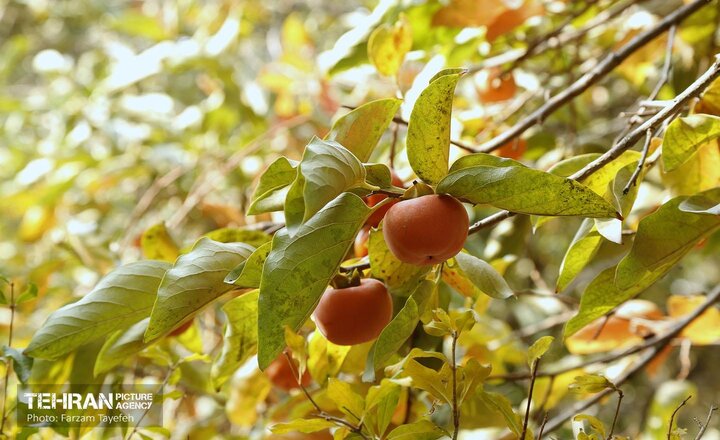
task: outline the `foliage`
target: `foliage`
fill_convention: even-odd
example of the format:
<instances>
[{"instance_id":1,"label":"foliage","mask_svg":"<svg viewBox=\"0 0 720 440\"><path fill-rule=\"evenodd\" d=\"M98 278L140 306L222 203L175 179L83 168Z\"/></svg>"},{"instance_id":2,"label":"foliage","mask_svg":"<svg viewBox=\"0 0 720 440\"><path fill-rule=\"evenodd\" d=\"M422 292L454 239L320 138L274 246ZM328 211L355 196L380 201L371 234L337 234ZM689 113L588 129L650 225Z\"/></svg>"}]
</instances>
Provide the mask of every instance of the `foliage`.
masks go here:
<instances>
[{"instance_id":1,"label":"foliage","mask_svg":"<svg viewBox=\"0 0 720 440\"><path fill-rule=\"evenodd\" d=\"M720 69L713 56L718 50L718 1L656 2L501 0L302 2L167 2L26 2L0 0L0 200L5 208L0 224L0 278L5 389L0 436L122 436L215 438L455 439L459 436L587 438L681 438L692 417L703 420L720 387L711 365L719 334L720 233ZM20 428L15 422L16 384L97 387L124 382L163 385L164 426L104 432L96 426ZM446 194L462 201L472 222L464 250L441 264L419 267L398 260L385 242L382 223L369 231L368 256L352 255L353 243L369 217L398 201L433 193ZM382 280L392 298L395 314L375 340L352 346L336 346L315 325L312 314L327 287L357 283L360 276ZM280 389L263 370L285 359L298 388ZM623 309L640 296L659 306L653 316ZM526 116L574 87L579 91L535 118ZM673 410L690 391L698 397L673 420ZM621 406L623 392L631 391L638 404ZM486 148L506 133L515 133L507 144ZM617 407L601 397L617 393Z\"/></svg>"}]
</instances>

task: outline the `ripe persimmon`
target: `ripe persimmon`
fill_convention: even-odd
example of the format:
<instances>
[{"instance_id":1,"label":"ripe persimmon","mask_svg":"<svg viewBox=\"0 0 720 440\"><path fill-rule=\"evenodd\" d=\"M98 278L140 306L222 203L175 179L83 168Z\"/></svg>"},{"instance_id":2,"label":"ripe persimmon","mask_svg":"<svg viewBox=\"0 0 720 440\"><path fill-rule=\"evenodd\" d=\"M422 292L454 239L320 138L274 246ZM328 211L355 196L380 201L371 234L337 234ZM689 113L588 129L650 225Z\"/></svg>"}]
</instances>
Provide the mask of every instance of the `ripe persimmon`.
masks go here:
<instances>
[{"instance_id":1,"label":"ripe persimmon","mask_svg":"<svg viewBox=\"0 0 720 440\"><path fill-rule=\"evenodd\" d=\"M370 226L364 226L359 232L355 239L354 246L354 250L356 258L361 258L368 255L368 243L370 231Z\"/></svg>"},{"instance_id":2,"label":"ripe persimmon","mask_svg":"<svg viewBox=\"0 0 720 440\"><path fill-rule=\"evenodd\" d=\"M187 331L192 325L193 324L193 320L189 320L169 333L168 336L171 337L175 337L180 335Z\"/></svg>"},{"instance_id":3,"label":"ripe persimmon","mask_svg":"<svg viewBox=\"0 0 720 440\"><path fill-rule=\"evenodd\" d=\"M295 375L299 369L297 364L293 359L293 366L291 366L285 353L281 353L265 370L265 373L273 384L275 386L286 391L290 391L299 387L297 379ZM306 370L303 375L301 381L303 387L307 387L310 383L312 379L308 371Z\"/></svg>"},{"instance_id":4,"label":"ripe persimmon","mask_svg":"<svg viewBox=\"0 0 720 440\"><path fill-rule=\"evenodd\" d=\"M469 222L468 214L460 201L448 195L426 195L416 198L402 201L392 206L386 215L383 227L383 233L386 244L392 253L400 260L406 263L423 266L438 264L456 255L462 248L467 237Z\"/></svg>"},{"instance_id":5,"label":"ripe persimmon","mask_svg":"<svg viewBox=\"0 0 720 440\"><path fill-rule=\"evenodd\" d=\"M498 68L491 68L486 71L481 71L475 78L476 89L481 102L486 103L492 103L505 101L514 97L517 91L517 87L514 79L512 73L503 76L502 71Z\"/></svg>"},{"instance_id":6,"label":"ripe persimmon","mask_svg":"<svg viewBox=\"0 0 720 440\"><path fill-rule=\"evenodd\" d=\"M323 295L314 313L314 320L321 333L331 342L338 345L355 345L370 341L378 337L382 331L392 318L392 299L385 286L381 281L369 278L360 280L360 285L341 288L328 288Z\"/></svg>"},{"instance_id":7,"label":"ripe persimmon","mask_svg":"<svg viewBox=\"0 0 720 440\"><path fill-rule=\"evenodd\" d=\"M371 214L364 224L373 227L377 227L391 206L398 202L394 200L380 208ZM371 208L387 198L387 195L383 194L373 194L366 197L364 202ZM391 181L394 186L403 187L404 183L394 171L391 171Z\"/></svg>"}]
</instances>

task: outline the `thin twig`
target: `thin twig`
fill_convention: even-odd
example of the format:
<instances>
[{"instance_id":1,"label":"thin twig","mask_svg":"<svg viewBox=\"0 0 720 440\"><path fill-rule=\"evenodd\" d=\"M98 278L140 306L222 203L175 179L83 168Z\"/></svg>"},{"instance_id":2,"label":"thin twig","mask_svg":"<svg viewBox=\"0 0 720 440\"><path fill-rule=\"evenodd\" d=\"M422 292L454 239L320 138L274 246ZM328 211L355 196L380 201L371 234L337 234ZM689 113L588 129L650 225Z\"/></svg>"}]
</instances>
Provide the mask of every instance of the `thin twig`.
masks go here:
<instances>
[{"instance_id":1,"label":"thin twig","mask_svg":"<svg viewBox=\"0 0 720 440\"><path fill-rule=\"evenodd\" d=\"M527 431L531 408L531 405L535 382L536 380L536 374L538 370L540 362L539 358L533 362L533 366L531 375L531 379L528 396L525 415L524 418L522 432L519 438L525 440Z\"/></svg>"},{"instance_id":2,"label":"thin twig","mask_svg":"<svg viewBox=\"0 0 720 440\"><path fill-rule=\"evenodd\" d=\"M692 395L690 395L682 401L674 410L671 415L669 422L667 435L666 439L670 440L672 436L673 426L674 421L677 414L682 407L686 405L688 401L692 398Z\"/></svg>"},{"instance_id":3,"label":"thin twig","mask_svg":"<svg viewBox=\"0 0 720 440\"><path fill-rule=\"evenodd\" d=\"M452 396L453 430L452 440L457 440L459 432L460 422L460 412L457 400L457 373L456 350L456 345L458 337L458 333L453 330L452 336L451 359L452 383Z\"/></svg>"},{"instance_id":4,"label":"thin twig","mask_svg":"<svg viewBox=\"0 0 720 440\"><path fill-rule=\"evenodd\" d=\"M163 389L168 383L173 373L179 366L179 362L175 362L169 369L163 381L158 388L154 394L160 395ZM139 427L142 422L149 412L152 407L152 405L145 409L130 433L127 438L128 440L132 438L135 433L137 433Z\"/></svg>"},{"instance_id":5,"label":"thin twig","mask_svg":"<svg viewBox=\"0 0 720 440\"><path fill-rule=\"evenodd\" d=\"M548 420L548 414L549 413L545 412L542 422L540 426L538 435L537 440L541 440L542 438L545 426Z\"/></svg>"},{"instance_id":6,"label":"thin twig","mask_svg":"<svg viewBox=\"0 0 720 440\"><path fill-rule=\"evenodd\" d=\"M713 405L712 405L709 410L706 420L702 426L701 427L698 433L695 438L695 440L700 440L704 434L709 424L714 412L718 409L718 407Z\"/></svg>"},{"instance_id":7,"label":"thin twig","mask_svg":"<svg viewBox=\"0 0 720 440\"><path fill-rule=\"evenodd\" d=\"M652 130L648 129L646 132L646 138L643 147L640 160L629 180L623 190L623 194L627 194L630 190L631 187L636 185L639 176L645 164L649 150L652 138Z\"/></svg>"},{"instance_id":8,"label":"thin twig","mask_svg":"<svg viewBox=\"0 0 720 440\"><path fill-rule=\"evenodd\" d=\"M477 151L488 153L499 148L520 135L533 126L541 123L550 115L574 98L598 82L613 70L631 55L662 34L674 25L682 21L703 6L707 4L712 0L695 0L668 15L655 26L638 35L617 51L611 53L598 63L595 67L569 86L556 95L550 98L539 108L506 131L478 147Z\"/></svg>"},{"instance_id":9,"label":"thin twig","mask_svg":"<svg viewBox=\"0 0 720 440\"><path fill-rule=\"evenodd\" d=\"M622 400L624 396L624 394L621 389L616 387L616 391L618 395L618 397L616 409L612 423L610 431L608 436L608 440L612 440L615 428L619 415Z\"/></svg>"},{"instance_id":10,"label":"thin twig","mask_svg":"<svg viewBox=\"0 0 720 440\"><path fill-rule=\"evenodd\" d=\"M370 440L362 431L362 424L356 426L344 419L329 414L324 411L311 396L303 384L298 370L296 369L289 352L285 351L284 354L286 358L297 384L305 396L317 411L317 414L312 415L348 428L352 432L357 434L366 440Z\"/></svg>"}]
</instances>

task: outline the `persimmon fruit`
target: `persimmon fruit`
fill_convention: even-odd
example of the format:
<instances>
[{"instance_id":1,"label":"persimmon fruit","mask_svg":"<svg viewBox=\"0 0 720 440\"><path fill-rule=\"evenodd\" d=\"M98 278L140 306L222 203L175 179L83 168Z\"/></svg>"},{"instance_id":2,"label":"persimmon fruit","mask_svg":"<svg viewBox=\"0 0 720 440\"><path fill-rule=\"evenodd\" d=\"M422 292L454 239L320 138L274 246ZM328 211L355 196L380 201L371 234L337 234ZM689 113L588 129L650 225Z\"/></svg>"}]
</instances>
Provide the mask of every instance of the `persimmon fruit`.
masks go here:
<instances>
[{"instance_id":1,"label":"persimmon fruit","mask_svg":"<svg viewBox=\"0 0 720 440\"><path fill-rule=\"evenodd\" d=\"M265 373L272 383L275 386L286 391L290 391L299 387L297 379L295 375L298 370L297 364L293 359L293 366L291 366L285 353L281 353L265 370ZM301 379L302 386L307 387L310 383L312 379L308 371L306 370Z\"/></svg>"},{"instance_id":2,"label":"persimmon fruit","mask_svg":"<svg viewBox=\"0 0 720 440\"><path fill-rule=\"evenodd\" d=\"M505 101L514 97L517 91L517 86L511 72L503 76L502 71L498 68L491 68L486 72L482 72L476 78L476 88L478 96L481 102L486 103L493 103Z\"/></svg>"},{"instance_id":3,"label":"persimmon fruit","mask_svg":"<svg viewBox=\"0 0 720 440\"><path fill-rule=\"evenodd\" d=\"M188 330L192 325L193 324L193 320L189 320L169 333L168 336L171 337L176 337L182 334Z\"/></svg>"},{"instance_id":4,"label":"persimmon fruit","mask_svg":"<svg viewBox=\"0 0 720 440\"><path fill-rule=\"evenodd\" d=\"M368 255L368 243L370 231L370 226L364 226L359 232L356 237L354 244L354 250L356 258L361 258Z\"/></svg>"},{"instance_id":5,"label":"persimmon fruit","mask_svg":"<svg viewBox=\"0 0 720 440\"><path fill-rule=\"evenodd\" d=\"M406 263L423 266L438 264L456 255L462 249L467 237L469 222L468 214L460 201L448 195L439 195L433 194L402 201L392 206L386 215L383 227L383 233L386 244L395 257Z\"/></svg>"},{"instance_id":6,"label":"persimmon fruit","mask_svg":"<svg viewBox=\"0 0 720 440\"><path fill-rule=\"evenodd\" d=\"M384 217L387 212L398 200L394 200L389 202L371 214L364 224L373 227L377 227ZM365 200L367 206L372 207L378 204L389 196L382 194L373 194L366 197ZM398 187L403 187L404 183L394 171L391 171L391 184Z\"/></svg>"},{"instance_id":7,"label":"persimmon fruit","mask_svg":"<svg viewBox=\"0 0 720 440\"><path fill-rule=\"evenodd\" d=\"M381 281L369 278L360 279L360 285L341 288L328 288L323 295L314 313L314 320L321 333L331 342L337 345L356 345L370 341L378 337L387 324L391 321L393 308L392 299L385 286Z\"/></svg>"}]
</instances>

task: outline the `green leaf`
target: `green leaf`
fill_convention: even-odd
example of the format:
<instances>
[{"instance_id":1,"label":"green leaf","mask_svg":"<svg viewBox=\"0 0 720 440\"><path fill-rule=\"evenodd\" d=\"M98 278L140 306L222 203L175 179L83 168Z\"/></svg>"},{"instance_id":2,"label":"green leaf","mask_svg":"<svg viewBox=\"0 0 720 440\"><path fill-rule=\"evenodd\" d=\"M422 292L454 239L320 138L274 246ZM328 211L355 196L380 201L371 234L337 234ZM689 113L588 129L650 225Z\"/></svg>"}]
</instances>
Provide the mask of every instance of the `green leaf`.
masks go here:
<instances>
[{"instance_id":1,"label":"green leaf","mask_svg":"<svg viewBox=\"0 0 720 440\"><path fill-rule=\"evenodd\" d=\"M65 306L53 313L35 334L25 352L29 356L46 359L56 359L87 343L129 326L149 316L155 300L157 290L165 273L170 267L169 263L147 260L122 266L105 276L92 291L76 302Z\"/></svg>"},{"instance_id":2,"label":"green leaf","mask_svg":"<svg viewBox=\"0 0 720 440\"><path fill-rule=\"evenodd\" d=\"M11 347L7 346L2 346L2 357L8 360L12 360L13 370L21 384L26 384L30 378L32 368L34 359Z\"/></svg>"},{"instance_id":3,"label":"green leaf","mask_svg":"<svg viewBox=\"0 0 720 440\"><path fill-rule=\"evenodd\" d=\"M597 230L593 229L593 222L589 219L585 219L578 230L560 265L560 271L557 283L556 291L559 292L564 290L590 262L596 254L602 243L602 237Z\"/></svg>"},{"instance_id":4,"label":"green leaf","mask_svg":"<svg viewBox=\"0 0 720 440\"><path fill-rule=\"evenodd\" d=\"M526 167L524 164L513 159L493 155L484 153L476 153L463 156L457 159L450 168L449 172L451 173L462 169L480 166L503 167L517 166Z\"/></svg>"},{"instance_id":5,"label":"green leaf","mask_svg":"<svg viewBox=\"0 0 720 440\"><path fill-rule=\"evenodd\" d=\"M662 175L663 182L670 190L673 195L692 195L715 187L720 186L720 151L718 140L714 140L703 145L698 148L695 154L691 155L688 161L671 172L663 172Z\"/></svg>"},{"instance_id":6,"label":"green leaf","mask_svg":"<svg viewBox=\"0 0 720 440\"><path fill-rule=\"evenodd\" d=\"M324 141L314 137L307 146L298 168L298 174L288 193L288 199L292 204L286 203L286 221L289 232L294 235L301 223L306 222L327 204L343 192L353 188L365 186L366 171L361 162L347 149L335 141Z\"/></svg>"},{"instance_id":7,"label":"green leaf","mask_svg":"<svg viewBox=\"0 0 720 440\"><path fill-rule=\"evenodd\" d=\"M353 422L357 422L361 420L364 414L365 402L362 396L355 392L349 383L335 378L330 378L328 382L327 392L327 397L334 402L339 410L350 417Z\"/></svg>"},{"instance_id":8,"label":"green leaf","mask_svg":"<svg viewBox=\"0 0 720 440\"><path fill-rule=\"evenodd\" d=\"M241 263L236 267L225 277L224 282L229 284L233 284L239 287L246 288L258 288L260 284L262 273L262 268L271 248L271 242L267 242L259 247L251 254L249 258Z\"/></svg>"},{"instance_id":9,"label":"green leaf","mask_svg":"<svg viewBox=\"0 0 720 440\"><path fill-rule=\"evenodd\" d=\"M236 228L222 228L204 234L203 236L217 242L224 243L243 243L251 246L255 248L259 247L263 244L269 242L272 238L270 235L262 231Z\"/></svg>"},{"instance_id":10,"label":"green leaf","mask_svg":"<svg viewBox=\"0 0 720 440\"><path fill-rule=\"evenodd\" d=\"M662 153L664 169L667 171L672 171L688 161L701 145L720 137L720 117L702 114L694 114L673 120L668 126L665 133L662 146Z\"/></svg>"},{"instance_id":11,"label":"green leaf","mask_svg":"<svg viewBox=\"0 0 720 440\"><path fill-rule=\"evenodd\" d=\"M279 157L267 168L261 176L252 198L251 203L247 211L247 215L255 215L268 212L279 211L283 209L284 201L286 193L283 189L289 186L295 179L297 173L296 169L298 162L290 160L284 157Z\"/></svg>"},{"instance_id":12,"label":"green leaf","mask_svg":"<svg viewBox=\"0 0 720 440\"><path fill-rule=\"evenodd\" d=\"M412 423L399 426L389 433L386 440L435 440L447 437L447 433L427 419L422 419Z\"/></svg>"},{"instance_id":13,"label":"green leaf","mask_svg":"<svg viewBox=\"0 0 720 440\"><path fill-rule=\"evenodd\" d=\"M389 359L396 353L413 333L417 325L420 318L420 311L417 303L422 304L428 299L435 287L435 283L425 280L419 284L414 292L407 300L403 308L397 313L393 319L383 330L374 345L373 352L373 367L376 370L384 366Z\"/></svg>"},{"instance_id":14,"label":"green leaf","mask_svg":"<svg viewBox=\"0 0 720 440\"><path fill-rule=\"evenodd\" d=\"M270 429L274 434L295 433L311 433L328 429L337 426L334 422L318 418L314 418L312 419L297 419L287 423L279 423L270 427Z\"/></svg>"},{"instance_id":15,"label":"green leaf","mask_svg":"<svg viewBox=\"0 0 720 440\"><path fill-rule=\"evenodd\" d=\"M228 273L241 262L250 256L255 249L245 243L220 243L207 238L201 238L190 252L179 257L172 268L166 273L159 288L148 328L145 334L145 340L150 341L172 330L225 293L233 289L232 285L226 284L224 280Z\"/></svg>"},{"instance_id":16,"label":"green leaf","mask_svg":"<svg viewBox=\"0 0 720 440\"><path fill-rule=\"evenodd\" d=\"M455 260L459 267L471 282L486 295L499 299L506 299L515 295L502 276L488 263L472 255L462 252L455 256Z\"/></svg>"},{"instance_id":17,"label":"green leaf","mask_svg":"<svg viewBox=\"0 0 720 440\"><path fill-rule=\"evenodd\" d=\"M332 277L352 245L357 233L371 211L357 195L344 193L330 203L308 222L300 227L295 235L291 237L286 230L280 230L274 237L271 251L267 258L263 269L259 300L259 350L258 359L261 369L266 368L285 346L284 335L284 327L287 325L296 330L302 326L311 314Z\"/></svg>"},{"instance_id":18,"label":"green leaf","mask_svg":"<svg viewBox=\"0 0 720 440\"><path fill-rule=\"evenodd\" d=\"M342 145L355 155L362 162L367 162L378 142L392 121L401 103L400 99L393 98L372 101L356 108L343 116L336 121L325 139L329 141L334 141Z\"/></svg>"},{"instance_id":19,"label":"green leaf","mask_svg":"<svg viewBox=\"0 0 720 440\"><path fill-rule=\"evenodd\" d=\"M507 426L518 438L522 432L522 422L520 416L515 413L510 402L506 397L499 393L487 392L483 390L477 394L478 400L486 407L492 411L496 412L504 419Z\"/></svg>"},{"instance_id":20,"label":"green leaf","mask_svg":"<svg viewBox=\"0 0 720 440\"><path fill-rule=\"evenodd\" d=\"M681 211L695 214L720 215L720 202L704 195L700 194L698 195L692 196L680 203L679 208Z\"/></svg>"},{"instance_id":21,"label":"green leaf","mask_svg":"<svg viewBox=\"0 0 720 440\"><path fill-rule=\"evenodd\" d=\"M147 259L171 262L175 261L179 254L179 248L170 235L164 223L160 223L151 227L144 231L141 237L141 248L143 256Z\"/></svg>"},{"instance_id":22,"label":"green leaf","mask_svg":"<svg viewBox=\"0 0 720 440\"><path fill-rule=\"evenodd\" d=\"M529 347L528 352L528 364L531 369L534 367L535 362L543 356L549 349L551 345L555 338L551 336L543 336L537 340Z\"/></svg>"},{"instance_id":23,"label":"green leaf","mask_svg":"<svg viewBox=\"0 0 720 440\"><path fill-rule=\"evenodd\" d=\"M597 393L607 389L615 389L615 385L602 375L589 374L575 377L573 382L569 385L569 389L575 392L582 393Z\"/></svg>"},{"instance_id":24,"label":"green leaf","mask_svg":"<svg viewBox=\"0 0 720 440\"><path fill-rule=\"evenodd\" d=\"M646 279L657 280L660 275L665 273L697 244L701 240L720 227L720 216L713 216L683 211L679 208L680 204L686 201L687 197L678 197L666 203L655 212L640 221L631 252L618 264L615 283L619 289L630 289L633 285ZM706 198L711 203L720 203L720 188L701 193L700 197Z\"/></svg>"},{"instance_id":25,"label":"green leaf","mask_svg":"<svg viewBox=\"0 0 720 440\"><path fill-rule=\"evenodd\" d=\"M259 291L254 290L228 302L223 306L223 310L227 317L223 342L222 351L212 365L211 375L214 386L219 389L248 358L257 352L258 314L257 316Z\"/></svg>"},{"instance_id":26,"label":"green leaf","mask_svg":"<svg viewBox=\"0 0 720 440\"><path fill-rule=\"evenodd\" d=\"M401 392L401 387L395 383L388 379L383 379L380 385L371 387L367 394L365 406L365 415L375 427L375 431L381 434L384 434L392 419L392 417L397 407Z\"/></svg>"},{"instance_id":27,"label":"green leaf","mask_svg":"<svg viewBox=\"0 0 720 440\"><path fill-rule=\"evenodd\" d=\"M407 154L410 165L420 179L429 184L435 185L447 174L448 168L450 141L450 121L455 87L460 77L464 74L465 70L448 69L438 73L428 86L419 96L412 110L409 122L407 136Z\"/></svg>"},{"instance_id":28,"label":"green leaf","mask_svg":"<svg viewBox=\"0 0 720 440\"><path fill-rule=\"evenodd\" d=\"M368 57L379 73L385 76L392 76L396 75L403 61L406 54L412 47L412 30L409 23L402 13L399 19L394 25L387 24L383 24L377 27L370 35L367 46Z\"/></svg>"},{"instance_id":29,"label":"green leaf","mask_svg":"<svg viewBox=\"0 0 720 440\"><path fill-rule=\"evenodd\" d=\"M16 298L15 303L17 304L21 304L25 302L30 301L37 298L38 293L38 289L37 285L33 283L29 283L26 287L24 291Z\"/></svg>"},{"instance_id":30,"label":"green leaf","mask_svg":"<svg viewBox=\"0 0 720 440\"><path fill-rule=\"evenodd\" d=\"M444 178L437 186L437 193L446 193L474 204L488 204L518 213L557 216L578 216L608 218L619 216L614 207L593 191L574 181L541 171L520 166L502 167L476 166L455 171Z\"/></svg>"},{"instance_id":31,"label":"green leaf","mask_svg":"<svg viewBox=\"0 0 720 440\"><path fill-rule=\"evenodd\" d=\"M579 312L566 325L564 333L565 338L575 333L594 320L606 314L627 300L637 295L662 277L701 240L720 227L720 217L680 211L679 206L688 197L682 196L671 200L641 221L630 253L615 267L609 268L599 274L590 284L582 295ZM703 197L720 201L720 188L701 193Z\"/></svg>"},{"instance_id":32,"label":"green leaf","mask_svg":"<svg viewBox=\"0 0 720 440\"><path fill-rule=\"evenodd\" d=\"M382 281L390 288L400 288L420 279L429 272L430 267L424 267L405 263L396 258L386 245L382 231L382 223L379 229L375 229L371 230L368 242L368 254L371 272L374 277Z\"/></svg>"},{"instance_id":33,"label":"green leaf","mask_svg":"<svg viewBox=\"0 0 720 440\"><path fill-rule=\"evenodd\" d=\"M107 372L126 361L132 356L140 352L151 344L151 342L145 342L144 337L150 318L148 317L126 329L118 331L111 335L103 345L96 359L94 366L94 376L97 377Z\"/></svg>"},{"instance_id":34,"label":"green leaf","mask_svg":"<svg viewBox=\"0 0 720 440\"><path fill-rule=\"evenodd\" d=\"M582 422L587 421L592 429L595 433L599 434L601 439L605 439L606 436L605 427L602 421L595 417L587 414L579 414L573 417L573 422L577 421Z\"/></svg>"}]
</instances>

